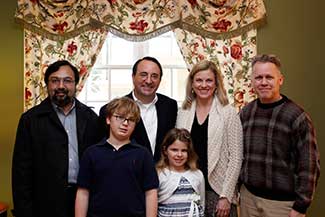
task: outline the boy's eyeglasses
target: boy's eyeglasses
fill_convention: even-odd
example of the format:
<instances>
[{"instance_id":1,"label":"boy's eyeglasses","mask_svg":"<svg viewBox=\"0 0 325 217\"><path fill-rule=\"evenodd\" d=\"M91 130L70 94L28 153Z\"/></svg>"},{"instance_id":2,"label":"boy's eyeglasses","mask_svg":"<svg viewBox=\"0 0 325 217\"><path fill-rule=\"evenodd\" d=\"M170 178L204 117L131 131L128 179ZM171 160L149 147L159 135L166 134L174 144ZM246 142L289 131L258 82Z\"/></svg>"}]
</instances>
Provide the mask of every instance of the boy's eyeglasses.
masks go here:
<instances>
[{"instance_id":1,"label":"boy's eyeglasses","mask_svg":"<svg viewBox=\"0 0 325 217\"><path fill-rule=\"evenodd\" d=\"M128 118L118 115L113 115L119 123L124 123L126 120L128 124L135 124L135 119L133 118Z\"/></svg>"},{"instance_id":2,"label":"boy's eyeglasses","mask_svg":"<svg viewBox=\"0 0 325 217\"><path fill-rule=\"evenodd\" d=\"M49 79L49 82L55 85L59 85L61 82L62 81L64 85L72 85L75 81L71 78L68 77L64 78L53 77Z\"/></svg>"}]
</instances>

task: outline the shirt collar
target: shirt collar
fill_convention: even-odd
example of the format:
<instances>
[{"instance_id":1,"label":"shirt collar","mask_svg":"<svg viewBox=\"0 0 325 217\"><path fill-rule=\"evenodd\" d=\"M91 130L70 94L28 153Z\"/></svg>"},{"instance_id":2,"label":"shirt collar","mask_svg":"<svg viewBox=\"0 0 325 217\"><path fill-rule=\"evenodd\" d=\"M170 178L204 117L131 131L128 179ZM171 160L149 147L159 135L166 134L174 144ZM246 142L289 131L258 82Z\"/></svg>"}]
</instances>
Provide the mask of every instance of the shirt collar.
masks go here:
<instances>
[{"instance_id":1,"label":"shirt collar","mask_svg":"<svg viewBox=\"0 0 325 217\"><path fill-rule=\"evenodd\" d=\"M60 113L64 114L63 109L54 103L52 101L51 103L53 107L56 112L60 112ZM75 101L73 98L73 103L70 109L67 114L68 116L71 112L75 107Z\"/></svg>"},{"instance_id":2,"label":"shirt collar","mask_svg":"<svg viewBox=\"0 0 325 217\"><path fill-rule=\"evenodd\" d=\"M257 105L261 108L266 109L273 108L277 106L282 104L283 103L288 101L288 98L285 96L281 94L282 98L279 100L275 102L271 103L262 103L258 97L257 100Z\"/></svg>"},{"instance_id":3,"label":"shirt collar","mask_svg":"<svg viewBox=\"0 0 325 217\"><path fill-rule=\"evenodd\" d=\"M146 104L142 103L142 101L137 98L134 93L134 91L132 91L132 96L134 100L137 104L142 105L148 106L153 105L158 101L158 97L156 93L155 96L152 102Z\"/></svg>"},{"instance_id":4,"label":"shirt collar","mask_svg":"<svg viewBox=\"0 0 325 217\"><path fill-rule=\"evenodd\" d=\"M130 141L130 142L125 144L121 146L118 150L130 149L135 148L139 148L139 146L137 146L137 145ZM115 149L115 147L111 144L108 142L108 138L104 143L98 144L100 146L107 147L111 150Z\"/></svg>"}]
</instances>

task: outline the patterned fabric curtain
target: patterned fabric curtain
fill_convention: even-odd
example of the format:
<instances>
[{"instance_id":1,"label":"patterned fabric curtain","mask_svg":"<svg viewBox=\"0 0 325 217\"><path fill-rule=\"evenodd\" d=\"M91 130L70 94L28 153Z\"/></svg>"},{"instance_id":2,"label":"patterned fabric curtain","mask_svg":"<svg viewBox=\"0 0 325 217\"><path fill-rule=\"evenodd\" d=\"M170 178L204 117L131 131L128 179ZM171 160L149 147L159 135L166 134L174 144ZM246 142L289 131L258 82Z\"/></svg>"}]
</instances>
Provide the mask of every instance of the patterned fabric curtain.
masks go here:
<instances>
[{"instance_id":1,"label":"patterned fabric curtain","mask_svg":"<svg viewBox=\"0 0 325 217\"><path fill-rule=\"evenodd\" d=\"M215 39L219 39L231 37L242 33L257 27L265 21L266 14L263 0L18 0L18 4L15 16L16 20L24 25L24 27L53 39L66 38L74 37L87 30L95 28L106 28L113 32L131 40L144 40L175 28L179 28Z\"/></svg>"},{"instance_id":2,"label":"patterned fabric curtain","mask_svg":"<svg viewBox=\"0 0 325 217\"><path fill-rule=\"evenodd\" d=\"M79 93L83 87L86 80L100 50L107 36L107 32L99 30L90 30L81 34L78 36L65 40L58 40L54 41L25 29L24 34L25 41L24 46L25 50L24 57L24 82L25 94L24 109L26 110L40 103L47 95L46 87L44 81L44 74L48 65L59 59L65 59L71 62L79 69L80 79L77 89Z\"/></svg>"},{"instance_id":3,"label":"patterned fabric curtain","mask_svg":"<svg viewBox=\"0 0 325 217\"><path fill-rule=\"evenodd\" d=\"M216 40L207 38L185 30L177 29L174 32L183 56L188 68L191 69L193 65L201 60L206 59L213 61L219 68L224 78L224 83L228 96L230 102L239 110L248 102L255 98L255 95L249 81L249 76L251 72L250 61L251 58L256 55L256 30L251 30L239 36L222 40Z\"/></svg>"},{"instance_id":4,"label":"patterned fabric curtain","mask_svg":"<svg viewBox=\"0 0 325 217\"><path fill-rule=\"evenodd\" d=\"M81 89L90 69L94 62L104 41L107 32L109 31L125 39L133 41L143 41L171 30L177 29L176 34L182 51L189 67L196 61L194 55L191 61L188 55L196 45L195 39L198 43L197 52L207 58L213 59L221 64L229 64L229 66L220 66L225 76L229 95L234 101L237 107L241 107L240 101L244 102L250 98L249 88L239 86L247 84L242 82L247 79L248 71L248 58L256 52L256 48L250 47L256 44L246 45L250 39L255 38L252 34L256 28L265 23L266 13L263 0L18 0L15 16L17 22L21 23L26 30L25 39L25 109L29 108L39 103L45 96L44 85L41 81L44 72L47 65L57 58L68 58L81 69L86 69L78 88ZM200 45L204 50L202 42L216 44L211 51L201 51ZM243 56L237 59L232 56L232 49L241 50ZM251 48L250 55L245 52Z\"/></svg>"}]
</instances>

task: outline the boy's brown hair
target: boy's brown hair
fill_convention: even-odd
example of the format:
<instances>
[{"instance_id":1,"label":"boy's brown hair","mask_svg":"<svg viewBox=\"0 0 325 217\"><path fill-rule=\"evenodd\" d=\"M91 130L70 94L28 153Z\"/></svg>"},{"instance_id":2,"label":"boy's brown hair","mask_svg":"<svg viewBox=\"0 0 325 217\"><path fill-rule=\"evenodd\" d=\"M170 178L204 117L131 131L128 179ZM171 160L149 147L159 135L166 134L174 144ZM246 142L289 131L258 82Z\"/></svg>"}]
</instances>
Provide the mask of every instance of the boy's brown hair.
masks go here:
<instances>
[{"instance_id":1,"label":"boy's brown hair","mask_svg":"<svg viewBox=\"0 0 325 217\"><path fill-rule=\"evenodd\" d=\"M107 104L106 109L106 119L107 117L111 118L114 113L118 113L120 115L131 118L137 123L140 121L140 111L138 105L131 99L127 97L123 97L119 98L116 98L112 100Z\"/></svg>"}]
</instances>

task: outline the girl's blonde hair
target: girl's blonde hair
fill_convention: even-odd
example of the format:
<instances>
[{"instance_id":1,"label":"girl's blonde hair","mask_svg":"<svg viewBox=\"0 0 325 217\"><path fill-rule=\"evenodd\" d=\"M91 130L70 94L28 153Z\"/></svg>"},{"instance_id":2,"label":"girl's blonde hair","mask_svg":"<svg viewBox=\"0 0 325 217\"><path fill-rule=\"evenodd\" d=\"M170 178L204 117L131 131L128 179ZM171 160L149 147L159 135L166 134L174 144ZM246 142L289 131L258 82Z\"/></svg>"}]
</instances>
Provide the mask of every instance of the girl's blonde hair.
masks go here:
<instances>
[{"instance_id":1,"label":"girl's blonde hair","mask_svg":"<svg viewBox=\"0 0 325 217\"><path fill-rule=\"evenodd\" d=\"M194 149L191 137L189 131L183 128L179 129L180 128L172 128L166 135L162 143L162 146L161 157L159 161L156 166L158 172L163 170L164 168L169 167L169 161L167 155L167 150L169 146L173 144L176 140L178 140L186 144L187 146L188 158L186 163L185 164L185 169L196 170L197 168L197 163L198 157L194 150Z\"/></svg>"},{"instance_id":2,"label":"girl's blonde hair","mask_svg":"<svg viewBox=\"0 0 325 217\"><path fill-rule=\"evenodd\" d=\"M201 71L206 70L211 70L213 73L215 77L216 86L215 95L219 100L221 104L225 106L225 105L229 104L229 101L223 83L223 79L220 71L215 64L211 61L207 60L203 60L194 65L188 77L186 87L186 92L185 99L182 106L183 109L188 109L190 108L193 101L196 97L196 95L192 88L193 81L195 74L196 74Z\"/></svg>"}]
</instances>

